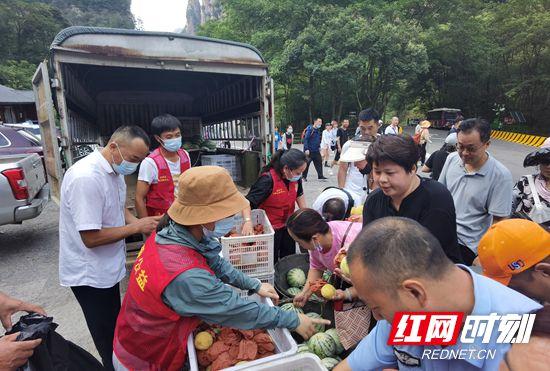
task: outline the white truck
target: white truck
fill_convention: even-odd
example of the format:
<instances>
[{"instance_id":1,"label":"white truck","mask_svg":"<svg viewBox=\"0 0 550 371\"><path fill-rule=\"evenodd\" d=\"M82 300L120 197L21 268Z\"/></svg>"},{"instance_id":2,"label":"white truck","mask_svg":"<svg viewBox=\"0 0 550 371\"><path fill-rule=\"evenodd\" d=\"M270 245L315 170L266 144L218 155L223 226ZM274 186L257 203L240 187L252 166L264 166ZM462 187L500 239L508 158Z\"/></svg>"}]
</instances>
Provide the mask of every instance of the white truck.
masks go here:
<instances>
[{"instance_id":1,"label":"white truck","mask_svg":"<svg viewBox=\"0 0 550 371\"><path fill-rule=\"evenodd\" d=\"M48 57L38 68L33 78L33 82L46 166L52 197L57 203L64 170L76 161L83 148L92 148L104 145L114 130L121 125L139 125L148 132L153 118L159 114L168 113L180 118L184 141L198 136L218 143L218 153L235 155L242 170L242 186L248 186L255 180L268 155L272 151L274 126L273 83L268 74L267 64L257 49L249 45L182 34L85 27L70 27L60 32L53 41ZM130 197L136 176L127 179ZM201 151L197 149L191 156L198 163ZM55 127L60 128L60 151Z\"/></svg>"},{"instance_id":2,"label":"white truck","mask_svg":"<svg viewBox=\"0 0 550 371\"><path fill-rule=\"evenodd\" d=\"M34 152L33 154L24 154L4 155L0 157L0 225L11 224L19 224L26 220L31 219L39 215L49 200L49 187L47 183L43 165L41 157Z\"/></svg>"}]
</instances>

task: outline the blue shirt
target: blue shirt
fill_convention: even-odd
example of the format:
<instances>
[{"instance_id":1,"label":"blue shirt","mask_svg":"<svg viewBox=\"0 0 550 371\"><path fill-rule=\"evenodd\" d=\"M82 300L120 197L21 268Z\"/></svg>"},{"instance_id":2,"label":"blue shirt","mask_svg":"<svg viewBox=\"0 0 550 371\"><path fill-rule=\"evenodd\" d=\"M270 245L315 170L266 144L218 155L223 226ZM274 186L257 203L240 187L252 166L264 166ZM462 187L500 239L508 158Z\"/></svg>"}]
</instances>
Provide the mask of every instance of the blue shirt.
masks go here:
<instances>
[{"instance_id":1,"label":"blue shirt","mask_svg":"<svg viewBox=\"0 0 550 371\"><path fill-rule=\"evenodd\" d=\"M478 359L454 359L448 360L421 358L425 349L442 349L442 346L389 346L387 342L391 329L391 324L384 320L379 322L367 337L363 339L346 360L353 371L364 370L377 370L385 368L398 366L399 370L432 370L436 371L453 370L497 370L505 354L510 349L510 344L496 344L496 340L499 334L495 327L492 337L488 344L483 344L478 336L473 344L462 344L459 339L455 345L446 347L447 350L476 349L475 355L480 349L496 350L494 358ZM491 313L504 314L516 313L521 314L534 312L541 308L541 305L521 294L489 278L476 274L467 267L458 265L472 275L474 290L474 307L471 315L487 315ZM408 366L399 361L397 355L401 358L412 357L419 361L419 366ZM413 359L409 364L417 362Z\"/></svg>"},{"instance_id":2,"label":"blue shirt","mask_svg":"<svg viewBox=\"0 0 550 371\"><path fill-rule=\"evenodd\" d=\"M303 141L304 151L308 150L311 152L320 152L321 137L321 133L319 129L314 128L313 125L309 125L306 130L305 136Z\"/></svg>"}]
</instances>

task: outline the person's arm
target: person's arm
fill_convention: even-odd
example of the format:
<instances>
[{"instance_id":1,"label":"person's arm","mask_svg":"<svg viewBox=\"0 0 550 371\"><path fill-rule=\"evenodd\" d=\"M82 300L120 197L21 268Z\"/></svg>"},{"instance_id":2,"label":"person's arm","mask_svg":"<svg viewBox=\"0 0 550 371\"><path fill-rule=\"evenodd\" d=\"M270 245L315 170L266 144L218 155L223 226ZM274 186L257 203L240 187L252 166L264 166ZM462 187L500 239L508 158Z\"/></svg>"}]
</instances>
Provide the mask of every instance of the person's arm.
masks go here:
<instances>
[{"instance_id":1,"label":"person's arm","mask_svg":"<svg viewBox=\"0 0 550 371\"><path fill-rule=\"evenodd\" d=\"M242 210L243 223L242 227L241 234L245 236L252 235L254 232L253 225L251 217L251 207L249 206Z\"/></svg>"},{"instance_id":2,"label":"person's arm","mask_svg":"<svg viewBox=\"0 0 550 371\"><path fill-rule=\"evenodd\" d=\"M214 257L208 260L208 264L215 274L222 282L241 289L256 292L258 291L261 285L261 281L257 279L248 276L241 271L237 269L227 260L216 254Z\"/></svg>"},{"instance_id":3,"label":"person's arm","mask_svg":"<svg viewBox=\"0 0 550 371\"><path fill-rule=\"evenodd\" d=\"M440 208L430 210L419 222L431 232L438 240L446 255L455 263L463 263L457 244L456 221L454 210L454 205L450 196L450 199L447 203L447 209L442 204Z\"/></svg>"},{"instance_id":4,"label":"person's arm","mask_svg":"<svg viewBox=\"0 0 550 371\"><path fill-rule=\"evenodd\" d=\"M512 212L513 194L514 183L511 174L507 172L493 182L489 196L488 205L488 213L493 216L493 224L505 219L509 218Z\"/></svg>"},{"instance_id":5,"label":"person's arm","mask_svg":"<svg viewBox=\"0 0 550 371\"><path fill-rule=\"evenodd\" d=\"M429 173L432 171L433 163L433 154L430 156L429 156L421 170L421 171L425 173Z\"/></svg>"},{"instance_id":6,"label":"person's arm","mask_svg":"<svg viewBox=\"0 0 550 371\"><path fill-rule=\"evenodd\" d=\"M246 196L249 202L252 209L257 209L271 194L273 190L273 181L270 175L266 174L260 176L252 186Z\"/></svg>"},{"instance_id":7,"label":"person's arm","mask_svg":"<svg viewBox=\"0 0 550 371\"><path fill-rule=\"evenodd\" d=\"M142 161L140 165L136 187L135 201L135 205L138 218L143 218L149 216L146 208L146 196L149 190L151 184L158 181L158 170L157 166L152 158L147 157Z\"/></svg>"},{"instance_id":8,"label":"person's arm","mask_svg":"<svg viewBox=\"0 0 550 371\"><path fill-rule=\"evenodd\" d=\"M367 198L364 204L363 211L363 227L375 220L375 217L373 213L371 205L372 205L373 201L373 196L380 191L375 191L370 194Z\"/></svg>"},{"instance_id":9,"label":"person's arm","mask_svg":"<svg viewBox=\"0 0 550 371\"><path fill-rule=\"evenodd\" d=\"M313 293L310 289L310 282L314 281L321 278L323 274L323 270L318 268L313 268L310 261L310 267L307 278L306 282L301 292L294 297L293 302L297 307L303 307L307 302Z\"/></svg>"},{"instance_id":10,"label":"person's arm","mask_svg":"<svg viewBox=\"0 0 550 371\"><path fill-rule=\"evenodd\" d=\"M122 240L131 235L141 233L148 235L152 233L156 228L162 216L158 216L156 217L148 217L140 219L133 223L121 227L103 228L95 230L79 230L82 241L87 248L93 248L116 242Z\"/></svg>"},{"instance_id":11,"label":"person's arm","mask_svg":"<svg viewBox=\"0 0 550 371\"><path fill-rule=\"evenodd\" d=\"M297 203L299 209L302 209L307 208L307 203L305 197L302 195L296 199L296 203Z\"/></svg>"},{"instance_id":12,"label":"person's arm","mask_svg":"<svg viewBox=\"0 0 550 371\"><path fill-rule=\"evenodd\" d=\"M334 369L339 371L346 370L379 370L396 366L397 359L393 351L393 347L387 344L388 339L390 334L391 326L387 321L383 320L378 322L374 328L357 346L353 352Z\"/></svg>"},{"instance_id":13,"label":"person's arm","mask_svg":"<svg viewBox=\"0 0 550 371\"><path fill-rule=\"evenodd\" d=\"M338 185L339 188L344 188L345 186L347 176L347 172L349 164L349 163L344 162L340 161L338 171L337 177Z\"/></svg>"},{"instance_id":14,"label":"person's arm","mask_svg":"<svg viewBox=\"0 0 550 371\"><path fill-rule=\"evenodd\" d=\"M132 214L128 208L126 208L124 209L125 217L125 221L126 225L130 224L135 223L139 220L134 214Z\"/></svg>"},{"instance_id":15,"label":"person's arm","mask_svg":"<svg viewBox=\"0 0 550 371\"><path fill-rule=\"evenodd\" d=\"M138 218L143 218L148 216L146 205L146 196L150 188L150 184L144 181L138 180L136 185L135 200L135 206Z\"/></svg>"},{"instance_id":16,"label":"person's arm","mask_svg":"<svg viewBox=\"0 0 550 371\"><path fill-rule=\"evenodd\" d=\"M306 130L303 141L303 148L304 152L309 151L309 140L311 136L311 131L312 129L308 126L306 129Z\"/></svg>"}]
</instances>

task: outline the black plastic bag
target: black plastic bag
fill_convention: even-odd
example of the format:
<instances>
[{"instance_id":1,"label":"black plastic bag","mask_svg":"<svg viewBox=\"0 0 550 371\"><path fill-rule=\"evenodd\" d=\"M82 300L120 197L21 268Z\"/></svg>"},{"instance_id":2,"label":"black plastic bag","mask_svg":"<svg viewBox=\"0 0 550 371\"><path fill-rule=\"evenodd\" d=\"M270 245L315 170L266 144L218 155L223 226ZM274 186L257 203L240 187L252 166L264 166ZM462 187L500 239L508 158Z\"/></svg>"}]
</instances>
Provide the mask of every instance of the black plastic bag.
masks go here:
<instances>
[{"instance_id":1,"label":"black plastic bag","mask_svg":"<svg viewBox=\"0 0 550 371\"><path fill-rule=\"evenodd\" d=\"M13 327L8 334L20 332L16 340L21 341L37 339L42 339L42 343L35 349L32 356L26 364L18 369L18 371L69 371L74 370L85 371L89 370L94 371L103 369L102 364L89 353L75 344L65 339L54 330L59 326L53 322L53 317L48 317L34 313L28 315L22 316L19 321Z\"/></svg>"}]
</instances>

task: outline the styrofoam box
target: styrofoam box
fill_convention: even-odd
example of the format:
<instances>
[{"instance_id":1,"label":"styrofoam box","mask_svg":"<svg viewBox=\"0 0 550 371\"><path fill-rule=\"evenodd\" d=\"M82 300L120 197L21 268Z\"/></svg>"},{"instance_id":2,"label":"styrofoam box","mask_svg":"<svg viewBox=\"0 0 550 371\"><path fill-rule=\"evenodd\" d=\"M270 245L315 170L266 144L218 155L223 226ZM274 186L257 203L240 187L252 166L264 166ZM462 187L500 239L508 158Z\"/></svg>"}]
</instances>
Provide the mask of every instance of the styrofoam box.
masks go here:
<instances>
[{"instance_id":1,"label":"styrofoam box","mask_svg":"<svg viewBox=\"0 0 550 371\"><path fill-rule=\"evenodd\" d=\"M201 164L205 166L219 166L225 168L230 174L233 180L237 182L241 180L241 169L239 165L238 161L235 155L222 154L218 155L201 155Z\"/></svg>"},{"instance_id":2,"label":"styrofoam box","mask_svg":"<svg viewBox=\"0 0 550 371\"><path fill-rule=\"evenodd\" d=\"M222 256L230 262L233 266L249 276L266 275L271 273L274 269L274 231L264 210L256 209L251 211L251 217L253 225L262 224L264 227L264 234L247 236L233 237L221 237L220 241L222 246ZM235 216L235 226L238 233L242 231L242 216Z\"/></svg>"},{"instance_id":3,"label":"styrofoam box","mask_svg":"<svg viewBox=\"0 0 550 371\"><path fill-rule=\"evenodd\" d=\"M254 369L260 365L287 357L291 356L297 353L298 345L292 337L288 329L277 328L266 330L273 340L275 347L275 354L271 356L246 363L238 366L234 366L226 369L228 371L232 371ZM196 351L194 345L194 338L192 333L188 338L187 347L190 366L190 371L198 371L199 367L198 364ZM274 306L271 300L272 299L261 297L255 293L254 295L248 296L248 300L253 300L270 306Z\"/></svg>"},{"instance_id":4,"label":"styrofoam box","mask_svg":"<svg viewBox=\"0 0 550 371\"><path fill-rule=\"evenodd\" d=\"M279 371L283 370L286 371L324 371L328 370L323 365L319 357L311 353L302 353L273 361L260 365L254 367L254 370L263 371Z\"/></svg>"}]
</instances>

